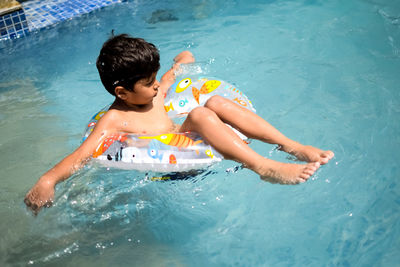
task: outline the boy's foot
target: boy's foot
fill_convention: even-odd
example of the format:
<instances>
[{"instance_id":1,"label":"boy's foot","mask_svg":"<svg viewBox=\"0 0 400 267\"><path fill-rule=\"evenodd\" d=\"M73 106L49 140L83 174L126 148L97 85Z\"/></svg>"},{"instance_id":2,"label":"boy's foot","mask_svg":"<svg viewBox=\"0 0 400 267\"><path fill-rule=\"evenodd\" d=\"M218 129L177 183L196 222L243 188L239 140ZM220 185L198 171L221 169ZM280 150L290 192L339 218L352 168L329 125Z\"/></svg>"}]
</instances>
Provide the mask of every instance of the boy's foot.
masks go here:
<instances>
[{"instance_id":1,"label":"boy's foot","mask_svg":"<svg viewBox=\"0 0 400 267\"><path fill-rule=\"evenodd\" d=\"M299 143L294 142L293 144L289 145L283 145L278 148L294 156L299 160L309 162L318 162L322 165L326 164L331 159L334 157L334 153L331 151L324 151L318 148L311 146L306 146Z\"/></svg>"},{"instance_id":2,"label":"boy's foot","mask_svg":"<svg viewBox=\"0 0 400 267\"><path fill-rule=\"evenodd\" d=\"M319 168L320 164L319 162L315 162L306 164L295 164L283 163L270 160L266 159L265 165L255 171L260 174L260 178L267 181L271 183L290 184L296 184L306 182L315 172Z\"/></svg>"}]
</instances>

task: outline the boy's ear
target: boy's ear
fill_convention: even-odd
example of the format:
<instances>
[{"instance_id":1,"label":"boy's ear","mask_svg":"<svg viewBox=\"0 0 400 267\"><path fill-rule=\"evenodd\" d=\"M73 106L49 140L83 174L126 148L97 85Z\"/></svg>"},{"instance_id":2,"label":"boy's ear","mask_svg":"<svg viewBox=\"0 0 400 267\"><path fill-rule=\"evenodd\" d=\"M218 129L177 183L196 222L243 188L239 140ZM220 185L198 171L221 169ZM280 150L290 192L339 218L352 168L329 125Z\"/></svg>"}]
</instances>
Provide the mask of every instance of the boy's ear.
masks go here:
<instances>
[{"instance_id":1,"label":"boy's ear","mask_svg":"<svg viewBox=\"0 0 400 267\"><path fill-rule=\"evenodd\" d=\"M120 86L116 86L114 90L116 97L120 98L122 100L126 100L127 95L127 91L124 87Z\"/></svg>"}]
</instances>

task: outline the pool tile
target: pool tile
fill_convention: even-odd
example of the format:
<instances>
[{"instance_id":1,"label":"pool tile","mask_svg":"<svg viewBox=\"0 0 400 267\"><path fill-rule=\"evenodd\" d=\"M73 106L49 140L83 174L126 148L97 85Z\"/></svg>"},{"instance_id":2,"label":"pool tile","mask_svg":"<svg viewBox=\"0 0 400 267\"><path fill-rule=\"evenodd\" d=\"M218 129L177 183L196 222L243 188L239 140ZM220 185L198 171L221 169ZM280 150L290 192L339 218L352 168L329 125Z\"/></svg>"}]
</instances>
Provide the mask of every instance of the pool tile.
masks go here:
<instances>
[{"instance_id":1,"label":"pool tile","mask_svg":"<svg viewBox=\"0 0 400 267\"><path fill-rule=\"evenodd\" d=\"M0 18L0 41L18 38L27 35L27 33L34 31L38 31L42 29L71 18L77 16L117 3L125 2L127 0L51 0L37 1L33 0L22 3L22 9L16 10L8 14L3 14Z\"/></svg>"}]
</instances>

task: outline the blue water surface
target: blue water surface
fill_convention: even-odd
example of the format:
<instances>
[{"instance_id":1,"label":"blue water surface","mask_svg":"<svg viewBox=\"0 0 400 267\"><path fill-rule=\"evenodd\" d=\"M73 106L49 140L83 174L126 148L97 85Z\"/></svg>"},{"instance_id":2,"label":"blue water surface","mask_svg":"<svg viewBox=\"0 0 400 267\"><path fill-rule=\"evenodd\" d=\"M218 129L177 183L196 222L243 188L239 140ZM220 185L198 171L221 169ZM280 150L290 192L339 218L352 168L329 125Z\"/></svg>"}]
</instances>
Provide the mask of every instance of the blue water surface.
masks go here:
<instances>
[{"instance_id":1,"label":"blue water surface","mask_svg":"<svg viewBox=\"0 0 400 267\"><path fill-rule=\"evenodd\" d=\"M1 176L0 197L0 266L38 265L43 266L373 266L400 266L400 171L399 167L400 131L400 1L383 0L221 1L137 1L128 1L67 21L21 39L0 44L0 161ZM90 165L57 186L54 206L34 217L24 208L23 197L40 176L79 145L84 128L93 114L113 100L100 83L95 64L98 52L112 30L148 39L160 48L162 66L158 77L171 67L173 57L183 50L192 50L197 60L196 69L206 76L218 77L236 85L251 99L259 114L293 140L335 151L335 158L321 168L307 183L296 186L273 185L263 181L254 173L231 161L225 161L190 179L161 182L149 179L155 174L101 168ZM255 141L250 146L265 157L285 162L294 160L271 145Z\"/></svg>"}]
</instances>

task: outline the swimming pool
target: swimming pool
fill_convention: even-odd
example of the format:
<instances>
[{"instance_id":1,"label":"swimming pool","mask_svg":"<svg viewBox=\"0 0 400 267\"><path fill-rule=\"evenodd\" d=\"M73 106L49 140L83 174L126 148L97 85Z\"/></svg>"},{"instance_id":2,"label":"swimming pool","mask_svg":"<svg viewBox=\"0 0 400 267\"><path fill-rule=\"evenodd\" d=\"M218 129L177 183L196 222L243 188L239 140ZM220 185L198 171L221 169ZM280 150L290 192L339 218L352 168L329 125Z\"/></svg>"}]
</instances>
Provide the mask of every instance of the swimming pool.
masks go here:
<instances>
[{"instance_id":1,"label":"swimming pool","mask_svg":"<svg viewBox=\"0 0 400 267\"><path fill-rule=\"evenodd\" d=\"M53 265L102 266L118 265L153 266L395 266L400 262L400 194L399 171L400 127L399 123L400 103L400 49L400 4L393 1L319 1L315 0L293 1L187 1L129 1L62 23L51 29L8 43L0 52L0 147L1 151L0 222L0 265ZM253 102L258 113L292 139L335 151L335 158L327 165L322 167L310 182L297 186L272 185L262 181L252 172L239 168L237 163L226 161L191 179L169 182L154 182L150 180L151 174L87 167L57 187L55 205L34 218L26 211L22 200L27 191L43 173L78 145L87 122L93 114L112 100L101 84L94 64L100 48L112 29L142 37L154 43L161 49L161 74L169 68L173 57L182 50L189 49L194 53L204 74L221 78L239 86ZM258 152L275 160L290 161L284 153L275 150L273 146L254 142L250 145Z\"/></svg>"}]
</instances>

